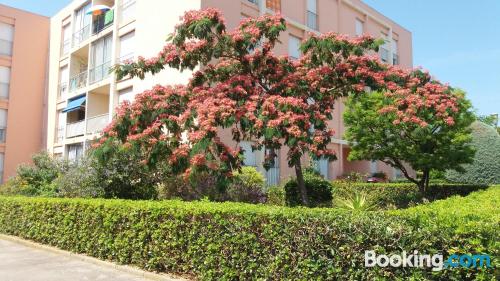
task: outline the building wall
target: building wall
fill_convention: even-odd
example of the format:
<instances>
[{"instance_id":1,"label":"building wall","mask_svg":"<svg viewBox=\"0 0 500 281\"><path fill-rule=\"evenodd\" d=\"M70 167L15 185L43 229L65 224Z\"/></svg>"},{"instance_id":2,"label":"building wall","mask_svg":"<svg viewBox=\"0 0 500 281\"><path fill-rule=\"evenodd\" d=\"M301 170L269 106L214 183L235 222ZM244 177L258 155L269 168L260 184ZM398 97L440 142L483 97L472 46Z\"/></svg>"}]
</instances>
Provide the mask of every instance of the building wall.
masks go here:
<instances>
[{"instance_id":1,"label":"building wall","mask_svg":"<svg viewBox=\"0 0 500 281\"><path fill-rule=\"evenodd\" d=\"M46 93L49 29L49 18L5 6L0 4L0 22L14 25L13 51L11 56L0 56L0 66L11 67L9 98L0 100L0 108L7 109L8 113L7 119L6 142L0 145L0 153L5 153L3 175L3 180L15 175L16 168L20 164L30 162L32 155L45 147L46 121Z\"/></svg>"},{"instance_id":2,"label":"building wall","mask_svg":"<svg viewBox=\"0 0 500 281\"><path fill-rule=\"evenodd\" d=\"M113 75L96 83L89 83L78 91L71 92L64 98L58 98L59 72L61 65L73 65L70 75L76 75L75 65L79 65L77 58L81 58L89 64L94 42L111 33L113 37L112 52L113 64L119 61L122 53L121 38L134 31L132 43L132 59L142 56L146 58L154 56L163 48L168 34L172 32L180 17L186 10L214 7L222 11L229 31L237 26L243 18L254 17L267 13L280 12L288 21L288 30L282 33L279 39L281 43L276 46L275 51L278 55L286 55L293 51L287 42L295 38L303 40L311 33L334 32L343 33L354 36L356 32L356 20L363 21L363 32L379 38L383 34L390 40L397 39L399 62L403 67L412 67L411 33L358 0L316 0L317 27L308 26L308 9L306 0L202 0L170 1L156 1L154 7L148 1L114 0L93 0L91 4L106 4L113 7L115 14L114 24L96 35L92 35L78 46L71 49L68 55L61 55L63 26L75 20L75 11L87 1L76 0L51 19L51 48L47 144L49 151L67 156L67 146L74 143L87 144L99 134L91 133L56 141L56 134L59 130L56 122L58 111L66 107L69 99L77 95L85 94L90 97L86 105L86 123L89 116L102 112L107 106L109 118L113 116L120 94L126 92L129 97L148 89L157 84L165 85L186 83L191 75L191 70L180 73L176 70L167 69L154 76L148 75L145 80L127 79L118 82ZM335 109L331 127L336 131L331 147L336 150L339 160L328 164L328 177L333 179L354 168L364 169L365 163L348 163L346 159L348 154L348 144L342 139L345 129L342 120L344 105L340 99ZM293 175L293 169L288 167L286 159L286 147L280 151L279 168L279 179L283 180ZM135 2L133 17L126 17L124 7ZM231 135L226 131L221 131L221 138L233 146L238 145L231 141ZM280 10L271 10L266 6L272 2ZM389 58L392 63L392 44L389 44ZM108 98L95 99L97 94L108 95ZM304 165L308 165L310 161L304 158Z\"/></svg>"}]
</instances>

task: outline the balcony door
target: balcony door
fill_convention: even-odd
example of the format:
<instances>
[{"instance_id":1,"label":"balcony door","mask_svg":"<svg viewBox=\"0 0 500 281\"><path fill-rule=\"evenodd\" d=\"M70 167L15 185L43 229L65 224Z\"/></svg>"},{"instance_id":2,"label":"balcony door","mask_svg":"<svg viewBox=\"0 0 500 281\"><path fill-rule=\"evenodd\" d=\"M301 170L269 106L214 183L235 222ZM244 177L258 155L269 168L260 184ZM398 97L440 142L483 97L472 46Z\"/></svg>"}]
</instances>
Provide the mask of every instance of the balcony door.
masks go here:
<instances>
[{"instance_id":1,"label":"balcony door","mask_svg":"<svg viewBox=\"0 0 500 281\"><path fill-rule=\"evenodd\" d=\"M73 31L74 35L74 39L73 44L78 44L89 37L90 33L91 15L86 14L91 9L91 4L89 1L89 3L79 9L79 10L75 11L74 27Z\"/></svg>"},{"instance_id":2,"label":"balcony door","mask_svg":"<svg viewBox=\"0 0 500 281\"><path fill-rule=\"evenodd\" d=\"M102 80L108 77L111 64L112 40L112 36L111 34L97 41L92 45L91 54L91 64L90 79L91 83L97 82Z\"/></svg>"}]
</instances>

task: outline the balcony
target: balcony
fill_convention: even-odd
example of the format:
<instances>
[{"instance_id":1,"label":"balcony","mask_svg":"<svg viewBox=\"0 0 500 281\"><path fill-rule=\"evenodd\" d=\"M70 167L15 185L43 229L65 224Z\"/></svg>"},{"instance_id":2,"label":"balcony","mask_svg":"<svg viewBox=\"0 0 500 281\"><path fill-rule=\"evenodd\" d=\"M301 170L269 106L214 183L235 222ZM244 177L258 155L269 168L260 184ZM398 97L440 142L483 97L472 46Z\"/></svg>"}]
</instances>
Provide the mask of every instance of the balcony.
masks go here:
<instances>
[{"instance_id":1,"label":"balcony","mask_svg":"<svg viewBox=\"0 0 500 281\"><path fill-rule=\"evenodd\" d=\"M79 136L83 136L85 133L85 120L81 120L81 121L74 122L72 123L68 123L66 126L66 138L71 138Z\"/></svg>"},{"instance_id":2,"label":"balcony","mask_svg":"<svg viewBox=\"0 0 500 281\"><path fill-rule=\"evenodd\" d=\"M69 91L72 92L76 90L80 89L88 85L87 84L88 71L86 70L70 78L70 80Z\"/></svg>"},{"instance_id":3,"label":"balcony","mask_svg":"<svg viewBox=\"0 0 500 281\"><path fill-rule=\"evenodd\" d=\"M309 11L307 11L307 25L310 29L314 30L318 30L318 16L316 13Z\"/></svg>"},{"instance_id":4,"label":"balcony","mask_svg":"<svg viewBox=\"0 0 500 281\"><path fill-rule=\"evenodd\" d=\"M0 39L0 55L5 56L12 56L13 44L11 41L7 41L7 40Z\"/></svg>"},{"instance_id":5,"label":"balcony","mask_svg":"<svg viewBox=\"0 0 500 281\"><path fill-rule=\"evenodd\" d=\"M95 83L103 80L104 79L108 78L110 74L111 65L111 61L109 61L90 69L90 84Z\"/></svg>"},{"instance_id":6,"label":"balcony","mask_svg":"<svg viewBox=\"0 0 500 281\"><path fill-rule=\"evenodd\" d=\"M6 141L6 132L7 128L5 127L0 127L0 143L5 143Z\"/></svg>"},{"instance_id":7,"label":"balcony","mask_svg":"<svg viewBox=\"0 0 500 281\"><path fill-rule=\"evenodd\" d=\"M109 113L105 113L100 115L88 118L86 130L87 134L94 134L102 132L103 129L108 125L109 119Z\"/></svg>"},{"instance_id":8,"label":"balcony","mask_svg":"<svg viewBox=\"0 0 500 281\"><path fill-rule=\"evenodd\" d=\"M113 24L114 20L114 10L110 10L105 13L106 14L100 15L95 17L92 24L92 34L96 34L102 31Z\"/></svg>"},{"instance_id":9,"label":"balcony","mask_svg":"<svg viewBox=\"0 0 500 281\"><path fill-rule=\"evenodd\" d=\"M90 34L90 30L91 26L89 25L87 25L73 34L73 42L72 46L74 47L79 45L84 41L89 38Z\"/></svg>"},{"instance_id":10,"label":"balcony","mask_svg":"<svg viewBox=\"0 0 500 281\"><path fill-rule=\"evenodd\" d=\"M4 83L0 82L0 99L8 99L9 97L9 90L10 84L8 83Z\"/></svg>"},{"instance_id":11,"label":"balcony","mask_svg":"<svg viewBox=\"0 0 500 281\"><path fill-rule=\"evenodd\" d=\"M63 41L61 45L61 56L64 56L68 54L70 50L70 46L71 40L69 39L67 39Z\"/></svg>"}]
</instances>

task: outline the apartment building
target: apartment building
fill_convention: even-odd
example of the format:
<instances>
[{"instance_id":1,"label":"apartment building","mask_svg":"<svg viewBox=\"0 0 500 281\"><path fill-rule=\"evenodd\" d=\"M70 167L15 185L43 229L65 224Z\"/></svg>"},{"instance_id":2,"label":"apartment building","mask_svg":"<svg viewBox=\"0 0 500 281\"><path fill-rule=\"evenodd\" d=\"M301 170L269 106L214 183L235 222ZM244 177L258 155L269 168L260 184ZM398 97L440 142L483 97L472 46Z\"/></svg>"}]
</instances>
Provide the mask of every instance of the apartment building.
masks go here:
<instances>
[{"instance_id":1,"label":"apartment building","mask_svg":"<svg viewBox=\"0 0 500 281\"><path fill-rule=\"evenodd\" d=\"M167 37L186 10L214 7L220 9L224 15L229 29L235 28L243 18L254 17L268 13L280 13L288 20L288 30L282 34L275 53L286 54L296 58L300 57L299 44L309 33L336 32L354 36L367 33L387 40L380 50L381 60L389 64L398 64L410 68L412 64L411 33L371 8L359 0L195 0L173 1L99 0L75 0L51 19L50 56L48 98L48 120L47 149L55 155L69 159L75 159L81 156L91 142L110 121L118 104L124 100L132 100L136 94L157 84L173 84L186 83L192 73L188 71L182 73L168 69L153 77L149 76L145 80L129 79L118 81L110 69L116 63L141 56L146 57L155 56L162 48ZM332 162L324 160L313 164L326 178L333 179L351 171L368 172L383 171L390 176L397 176L397 171L380 163L363 161L348 162L349 145L342 138L344 131L342 119L343 105L340 101L334 113L335 120L330 124L336 132L331 145L337 152L339 160ZM250 151L251 142L233 143L227 131L222 131L221 135L230 145L239 145L245 149L246 165L255 166L265 174L268 184L275 184L293 175L293 170L287 165L285 148L281 151L274 167L267 171L262 168L263 151ZM100 15L92 15L87 12L96 5L104 5L112 9Z\"/></svg>"},{"instance_id":2,"label":"apartment building","mask_svg":"<svg viewBox=\"0 0 500 281\"><path fill-rule=\"evenodd\" d=\"M0 4L0 183L14 175L18 165L24 163L29 163L33 154L38 152L45 147L46 134L45 121L45 103L47 79L46 75L47 71L49 41L49 18L6 6Z\"/></svg>"}]
</instances>

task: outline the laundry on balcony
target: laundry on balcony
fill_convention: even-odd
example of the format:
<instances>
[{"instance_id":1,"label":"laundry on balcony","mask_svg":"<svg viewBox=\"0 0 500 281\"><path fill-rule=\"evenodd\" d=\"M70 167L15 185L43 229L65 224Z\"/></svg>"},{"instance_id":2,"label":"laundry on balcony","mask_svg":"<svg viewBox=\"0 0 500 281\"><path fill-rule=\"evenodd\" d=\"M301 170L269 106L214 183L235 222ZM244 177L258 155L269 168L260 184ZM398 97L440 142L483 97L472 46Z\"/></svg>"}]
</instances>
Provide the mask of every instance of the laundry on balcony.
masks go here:
<instances>
[{"instance_id":1,"label":"laundry on balcony","mask_svg":"<svg viewBox=\"0 0 500 281\"><path fill-rule=\"evenodd\" d=\"M71 112L77 110L78 110L85 104L86 100L86 96L82 96L75 99L69 101L67 107L61 112L68 113L66 112Z\"/></svg>"}]
</instances>

